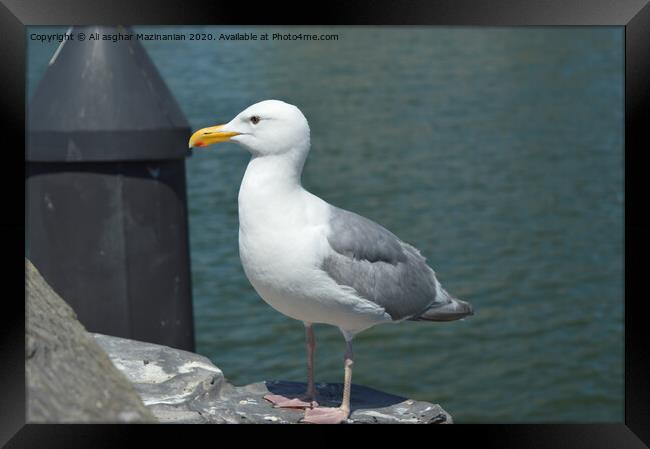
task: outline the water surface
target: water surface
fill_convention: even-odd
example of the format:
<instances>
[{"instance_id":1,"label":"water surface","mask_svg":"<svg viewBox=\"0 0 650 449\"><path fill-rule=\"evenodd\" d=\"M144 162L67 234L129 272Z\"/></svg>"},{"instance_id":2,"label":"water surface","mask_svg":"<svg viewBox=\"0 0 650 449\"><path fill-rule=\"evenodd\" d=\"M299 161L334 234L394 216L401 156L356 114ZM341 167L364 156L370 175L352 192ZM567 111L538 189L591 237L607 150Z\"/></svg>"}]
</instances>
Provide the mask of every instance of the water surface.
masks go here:
<instances>
[{"instance_id":1,"label":"water surface","mask_svg":"<svg viewBox=\"0 0 650 449\"><path fill-rule=\"evenodd\" d=\"M251 103L272 97L299 105L311 124L312 148L303 176L303 186L331 203L374 219L420 249L451 293L474 304L476 315L463 321L448 323L407 323L378 326L356 337L354 382L394 393L439 403L459 422L584 422L623 421L623 28L515 28L339 27L318 29L341 36L337 42L144 42L194 129L227 121ZM195 153L187 162L194 303L197 351L211 358L236 385L267 379L305 380L303 325L276 312L259 298L246 279L238 257L237 193L249 156L235 144L224 144ZM317 381L342 382L344 342L337 328L316 325L318 348L316 365ZM29 43L29 88L33 89L56 46ZM170 28L138 27L137 31L222 31L216 28ZM228 28L232 31L272 32L274 28Z\"/></svg>"}]
</instances>

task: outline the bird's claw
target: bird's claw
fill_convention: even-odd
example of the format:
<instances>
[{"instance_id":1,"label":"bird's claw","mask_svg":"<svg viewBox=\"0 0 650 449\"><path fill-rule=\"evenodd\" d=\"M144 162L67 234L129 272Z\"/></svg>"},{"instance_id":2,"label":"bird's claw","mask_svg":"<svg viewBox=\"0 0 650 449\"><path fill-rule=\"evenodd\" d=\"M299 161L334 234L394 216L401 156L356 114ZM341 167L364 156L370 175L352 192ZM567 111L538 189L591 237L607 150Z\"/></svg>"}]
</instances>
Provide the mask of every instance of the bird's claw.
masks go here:
<instances>
[{"instance_id":1,"label":"bird's claw","mask_svg":"<svg viewBox=\"0 0 650 449\"><path fill-rule=\"evenodd\" d=\"M318 403L310 397L292 398L288 398L281 395L269 394L264 396L264 399L272 403L275 408L287 408L306 409L310 409L318 407Z\"/></svg>"},{"instance_id":2,"label":"bird's claw","mask_svg":"<svg viewBox=\"0 0 650 449\"><path fill-rule=\"evenodd\" d=\"M301 422L315 424L337 424L346 422L349 416L350 412L341 408L319 407L320 408L308 409L305 411L305 415Z\"/></svg>"}]
</instances>

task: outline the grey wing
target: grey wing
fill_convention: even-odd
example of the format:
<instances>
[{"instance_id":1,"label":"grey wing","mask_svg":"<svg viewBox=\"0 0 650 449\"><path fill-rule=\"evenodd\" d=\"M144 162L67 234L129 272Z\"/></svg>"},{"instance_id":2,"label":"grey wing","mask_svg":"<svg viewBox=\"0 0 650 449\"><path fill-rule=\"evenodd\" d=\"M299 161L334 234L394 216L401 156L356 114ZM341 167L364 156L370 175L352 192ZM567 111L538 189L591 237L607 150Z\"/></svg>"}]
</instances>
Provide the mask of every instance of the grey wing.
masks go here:
<instances>
[{"instance_id":1,"label":"grey wing","mask_svg":"<svg viewBox=\"0 0 650 449\"><path fill-rule=\"evenodd\" d=\"M328 241L333 251L325 259L322 267L337 283L353 288L362 297L383 307L393 320L416 318L437 302L442 302L447 298L437 298L438 286L434 271L426 265L426 259L413 247L401 241L391 232L374 222L352 212L332 207L332 211Z\"/></svg>"}]
</instances>

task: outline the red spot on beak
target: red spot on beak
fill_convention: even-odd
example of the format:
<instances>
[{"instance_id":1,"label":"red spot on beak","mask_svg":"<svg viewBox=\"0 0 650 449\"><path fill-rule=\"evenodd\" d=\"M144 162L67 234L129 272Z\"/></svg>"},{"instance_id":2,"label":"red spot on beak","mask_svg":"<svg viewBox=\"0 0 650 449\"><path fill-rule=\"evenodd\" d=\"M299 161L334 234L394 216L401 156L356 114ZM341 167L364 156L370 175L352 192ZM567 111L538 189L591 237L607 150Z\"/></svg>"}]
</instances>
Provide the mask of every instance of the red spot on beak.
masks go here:
<instances>
[{"instance_id":1,"label":"red spot on beak","mask_svg":"<svg viewBox=\"0 0 650 449\"><path fill-rule=\"evenodd\" d=\"M198 142L195 142L193 146L198 147L202 147L206 145L202 142L200 141L196 141Z\"/></svg>"}]
</instances>

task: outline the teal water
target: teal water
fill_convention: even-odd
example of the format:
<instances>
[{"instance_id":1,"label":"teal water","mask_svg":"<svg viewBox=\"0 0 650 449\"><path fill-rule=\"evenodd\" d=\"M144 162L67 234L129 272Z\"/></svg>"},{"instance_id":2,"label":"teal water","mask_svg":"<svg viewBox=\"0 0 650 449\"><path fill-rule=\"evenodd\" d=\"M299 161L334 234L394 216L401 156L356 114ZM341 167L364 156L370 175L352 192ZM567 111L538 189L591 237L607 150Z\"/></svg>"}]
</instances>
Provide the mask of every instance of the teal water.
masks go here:
<instances>
[{"instance_id":1,"label":"teal water","mask_svg":"<svg viewBox=\"0 0 650 449\"><path fill-rule=\"evenodd\" d=\"M300 107L311 124L312 148L303 177L305 187L335 205L355 211L378 222L421 250L449 292L474 304L476 315L461 322L384 324L356 337L354 382L406 396L440 403L459 422L623 422L623 28L510 28L342 27L317 29L340 34L337 42L143 42L194 128L226 122L248 105L266 98L281 98ZM236 385L266 379L305 380L303 325L276 312L260 299L246 280L238 256L237 193L249 156L234 144L224 144L195 153L187 162L192 269L197 351L211 358ZM317 325L316 381L342 382L344 342L337 328ZM32 91L57 45L28 42L28 87ZM168 28L138 27L138 31L223 31L219 28ZM228 28L228 31L297 32L306 28Z\"/></svg>"}]
</instances>

